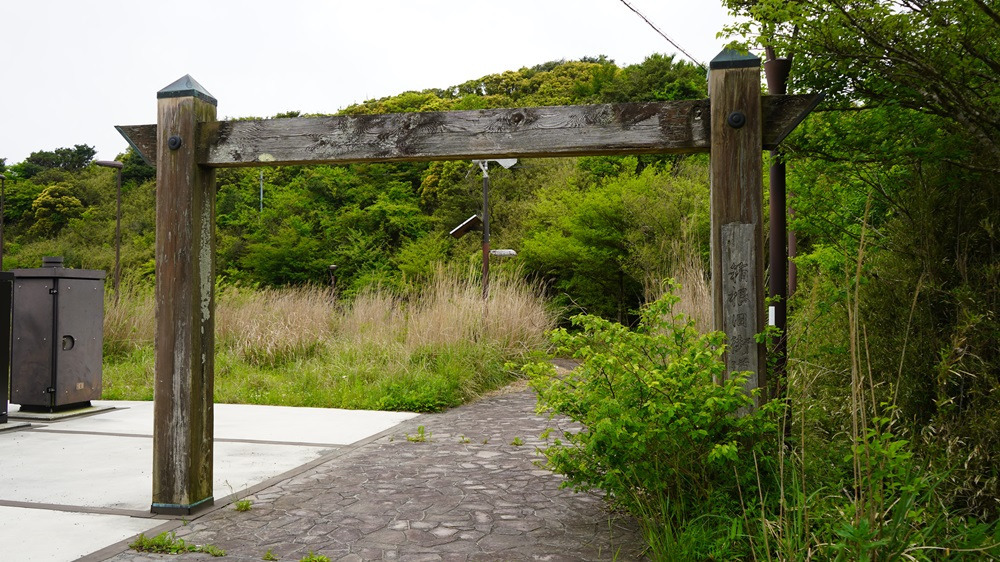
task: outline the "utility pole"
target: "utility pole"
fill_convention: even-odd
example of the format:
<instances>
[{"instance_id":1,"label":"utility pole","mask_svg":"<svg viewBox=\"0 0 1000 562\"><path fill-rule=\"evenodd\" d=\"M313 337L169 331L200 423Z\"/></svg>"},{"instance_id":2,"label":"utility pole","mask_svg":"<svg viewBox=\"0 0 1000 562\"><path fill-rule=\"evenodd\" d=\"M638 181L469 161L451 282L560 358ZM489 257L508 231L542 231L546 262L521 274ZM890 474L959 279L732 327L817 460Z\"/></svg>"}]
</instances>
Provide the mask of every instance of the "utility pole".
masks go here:
<instances>
[{"instance_id":1,"label":"utility pole","mask_svg":"<svg viewBox=\"0 0 1000 562\"><path fill-rule=\"evenodd\" d=\"M117 304L119 300L120 284L120 260L121 226L121 179L123 163L118 161L94 161L97 166L108 167L116 169L116 219L115 242L115 262L113 276L113 286L114 302Z\"/></svg>"},{"instance_id":2,"label":"utility pole","mask_svg":"<svg viewBox=\"0 0 1000 562\"><path fill-rule=\"evenodd\" d=\"M489 180L488 165L491 160L476 160L475 163L478 164L482 172L483 183L482 188L483 195L482 216L481 218L483 227L482 246L482 276L483 282L482 293L484 301L488 298L489 280L490 239L489 200ZM493 159L507 170L517 163L517 159Z\"/></svg>"},{"instance_id":3,"label":"utility pole","mask_svg":"<svg viewBox=\"0 0 1000 562\"><path fill-rule=\"evenodd\" d=\"M477 161L482 171L482 189L483 195L482 218L483 227L482 242L482 295L484 300L488 298L489 280L489 261L490 239L489 202L489 184L488 161L483 160Z\"/></svg>"},{"instance_id":4,"label":"utility pole","mask_svg":"<svg viewBox=\"0 0 1000 562\"><path fill-rule=\"evenodd\" d=\"M769 265L769 292L772 299L773 323L782 332L774 346L775 359L774 382L775 399L784 396L787 363L787 301L793 289L791 279L795 277L794 265L789 266L789 259L794 243L787 230L787 197L786 166L780 149L770 150L771 163L769 173L770 210ZM792 62L791 58L776 58L773 48L768 47L766 51L768 60L763 64L769 92L773 95L785 95Z\"/></svg>"}]
</instances>

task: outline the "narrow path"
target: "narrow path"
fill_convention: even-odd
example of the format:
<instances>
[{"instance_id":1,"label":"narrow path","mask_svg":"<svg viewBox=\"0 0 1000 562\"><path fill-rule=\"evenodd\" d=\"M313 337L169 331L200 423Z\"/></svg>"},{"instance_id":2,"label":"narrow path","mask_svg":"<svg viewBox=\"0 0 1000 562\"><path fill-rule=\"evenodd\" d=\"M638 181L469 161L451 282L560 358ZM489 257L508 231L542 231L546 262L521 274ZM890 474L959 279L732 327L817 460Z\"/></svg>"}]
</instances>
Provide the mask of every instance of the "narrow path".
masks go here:
<instances>
[{"instance_id":1,"label":"narrow path","mask_svg":"<svg viewBox=\"0 0 1000 562\"><path fill-rule=\"evenodd\" d=\"M561 478L533 464L542 458L535 448L544 444L538 437L545 427L560 424L534 414L535 395L522 387L439 414L420 416L399 426L396 431L249 497L253 504L249 512L237 512L230 506L209 513L177 529L177 536L197 544L209 543L228 551L224 560L260 561L268 550L280 561L296 561L311 552L336 560L452 561L481 560L536 560L559 561L640 559L643 544L633 519L609 514L599 496L559 489ZM110 559L116 561L209 559L205 554L151 555L128 551ZM422 425L427 441L413 443L406 435L415 436Z\"/></svg>"}]
</instances>

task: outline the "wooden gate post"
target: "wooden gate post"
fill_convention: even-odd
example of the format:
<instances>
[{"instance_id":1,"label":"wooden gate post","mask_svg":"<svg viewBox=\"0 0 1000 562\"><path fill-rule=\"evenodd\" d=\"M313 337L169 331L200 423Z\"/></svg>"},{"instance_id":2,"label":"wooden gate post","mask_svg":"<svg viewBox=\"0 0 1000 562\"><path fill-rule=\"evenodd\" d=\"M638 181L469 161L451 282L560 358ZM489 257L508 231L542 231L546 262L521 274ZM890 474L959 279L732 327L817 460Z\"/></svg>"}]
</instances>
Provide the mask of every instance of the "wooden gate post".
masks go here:
<instances>
[{"instance_id":1,"label":"wooden gate post","mask_svg":"<svg viewBox=\"0 0 1000 562\"><path fill-rule=\"evenodd\" d=\"M724 331L727 337L726 372L751 371L746 390L761 388L762 394L754 402L758 407L766 398L765 346L755 342L755 335L764 330L764 272L762 221L762 123L760 81L760 59L726 49L711 61L709 80L711 126L711 227L712 285L714 329Z\"/></svg>"},{"instance_id":2,"label":"wooden gate post","mask_svg":"<svg viewBox=\"0 0 1000 562\"><path fill-rule=\"evenodd\" d=\"M151 511L155 513L187 514L213 503L214 284L215 169L198 165L196 160L198 124L216 121L216 100L190 76L185 76L158 92L156 226L156 319L154 413L153 495Z\"/></svg>"}]
</instances>

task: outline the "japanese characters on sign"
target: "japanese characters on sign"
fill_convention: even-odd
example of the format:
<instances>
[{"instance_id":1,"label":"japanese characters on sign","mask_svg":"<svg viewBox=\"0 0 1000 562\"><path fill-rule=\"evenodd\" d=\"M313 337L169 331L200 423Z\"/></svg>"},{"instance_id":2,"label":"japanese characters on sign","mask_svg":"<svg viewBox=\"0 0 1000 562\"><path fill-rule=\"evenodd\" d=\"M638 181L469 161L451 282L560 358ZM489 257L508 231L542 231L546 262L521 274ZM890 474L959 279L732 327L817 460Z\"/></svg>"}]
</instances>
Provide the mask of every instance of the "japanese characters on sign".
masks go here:
<instances>
[{"instance_id":1,"label":"japanese characters on sign","mask_svg":"<svg viewBox=\"0 0 1000 562\"><path fill-rule=\"evenodd\" d=\"M742 223L732 223L722 226L721 238L722 250L722 270L724 330L727 336L728 347L727 356L727 372L742 371L752 371L756 379L758 367L758 347L755 339L757 308L755 299L756 291L754 269L755 257L753 250L754 233L752 224Z\"/></svg>"}]
</instances>

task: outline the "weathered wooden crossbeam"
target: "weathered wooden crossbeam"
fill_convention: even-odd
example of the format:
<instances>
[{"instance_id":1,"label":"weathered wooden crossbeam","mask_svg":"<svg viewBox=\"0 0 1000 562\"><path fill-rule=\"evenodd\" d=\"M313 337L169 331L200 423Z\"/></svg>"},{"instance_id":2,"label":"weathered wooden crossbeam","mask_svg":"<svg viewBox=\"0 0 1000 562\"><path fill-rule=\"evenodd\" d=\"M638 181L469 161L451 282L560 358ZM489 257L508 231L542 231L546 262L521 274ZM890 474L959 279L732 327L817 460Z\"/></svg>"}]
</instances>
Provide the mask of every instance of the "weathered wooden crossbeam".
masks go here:
<instances>
[{"instance_id":1,"label":"weathered wooden crossbeam","mask_svg":"<svg viewBox=\"0 0 1000 562\"><path fill-rule=\"evenodd\" d=\"M148 163L157 165L156 270L157 334L155 372L153 512L185 515L213 504L213 423L215 282L215 167L435 160L451 160L657 153L711 152L711 230L714 327L727 333L726 372L751 371L746 386L758 406L766 398L765 346L754 339L764 328L761 151L776 147L819 102L822 96L760 96L760 62L758 58L726 49L710 63L709 83L713 99L654 103L572 106L241 121L217 121L216 99L188 75L158 92L158 124L117 128Z\"/></svg>"},{"instance_id":2,"label":"weathered wooden crossbeam","mask_svg":"<svg viewBox=\"0 0 1000 562\"><path fill-rule=\"evenodd\" d=\"M359 162L449 160L704 152L710 151L710 103L707 99L664 102L541 107L463 111L408 113L237 121L217 121L200 125L195 142L198 163L212 167L312 164L343 164ZM821 100L820 95L762 96L763 148L775 148ZM155 166L156 125L116 127L148 163Z\"/></svg>"}]
</instances>

